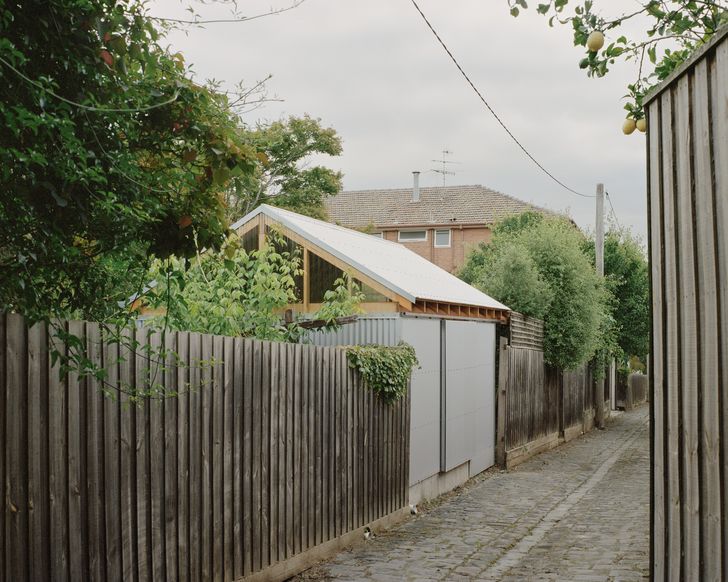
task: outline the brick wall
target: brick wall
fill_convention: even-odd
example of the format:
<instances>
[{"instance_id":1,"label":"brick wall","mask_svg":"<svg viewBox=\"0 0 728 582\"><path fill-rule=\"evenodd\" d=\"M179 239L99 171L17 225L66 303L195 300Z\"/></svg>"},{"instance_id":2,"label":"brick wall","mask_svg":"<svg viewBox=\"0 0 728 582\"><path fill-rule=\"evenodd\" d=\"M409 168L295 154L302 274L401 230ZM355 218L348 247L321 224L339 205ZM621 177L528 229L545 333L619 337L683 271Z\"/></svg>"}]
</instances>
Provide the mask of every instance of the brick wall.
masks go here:
<instances>
[{"instance_id":1,"label":"brick wall","mask_svg":"<svg viewBox=\"0 0 728 582\"><path fill-rule=\"evenodd\" d=\"M427 241L401 243L411 250L449 272L454 272L462 266L469 250L481 242L489 242L491 235L490 228L484 227L467 228L451 227L451 246L447 248L434 248L434 234L435 228L427 228ZM398 242L398 230L383 230L384 238L391 241Z\"/></svg>"}]
</instances>

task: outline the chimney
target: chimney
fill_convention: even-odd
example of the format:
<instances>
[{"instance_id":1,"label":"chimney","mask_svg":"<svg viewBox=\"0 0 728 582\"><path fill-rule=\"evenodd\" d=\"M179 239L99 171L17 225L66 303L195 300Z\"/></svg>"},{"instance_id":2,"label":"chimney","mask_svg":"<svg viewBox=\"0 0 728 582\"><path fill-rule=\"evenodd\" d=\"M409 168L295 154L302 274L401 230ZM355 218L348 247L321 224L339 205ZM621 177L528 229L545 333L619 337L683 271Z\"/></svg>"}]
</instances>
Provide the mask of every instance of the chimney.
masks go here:
<instances>
[{"instance_id":1,"label":"chimney","mask_svg":"<svg viewBox=\"0 0 728 582\"><path fill-rule=\"evenodd\" d=\"M412 202L419 202L420 200L419 178L420 172L418 171L413 171L413 183Z\"/></svg>"}]
</instances>

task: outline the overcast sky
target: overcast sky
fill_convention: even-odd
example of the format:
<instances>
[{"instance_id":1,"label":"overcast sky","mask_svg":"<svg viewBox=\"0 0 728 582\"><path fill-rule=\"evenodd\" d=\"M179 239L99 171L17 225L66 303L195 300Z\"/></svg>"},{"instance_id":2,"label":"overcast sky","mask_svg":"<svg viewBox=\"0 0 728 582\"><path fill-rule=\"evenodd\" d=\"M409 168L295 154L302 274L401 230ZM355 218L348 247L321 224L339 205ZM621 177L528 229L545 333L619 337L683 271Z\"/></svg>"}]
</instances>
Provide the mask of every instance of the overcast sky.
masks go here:
<instances>
[{"instance_id":1,"label":"overcast sky","mask_svg":"<svg viewBox=\"0 0 728 582\"><path fill-rule=\"evenodd\" d=\"M183 53L199 79L216 78L231 88L240 79L250 84L271 74L267 91L285 100L247 114L247 123L307 113L336 129L343 141L344 155L324 162L343 172L345 189L410 187L412 170L422 170L421 185L442 185L442 176L429 171L446 148L452 152L454 176L447 176L447 184L480 184L548 208L568 211L580 226L594 230L594 199L579 198L563 190L526 158L484 107L427 28L409 0L307 0L297 8L282 14L236 24L213 24L169 33L167 43ZM578 191L593 194L597 182L605 183L620 221L644 238L646 231L645 134L623 135L620 128L625 115L622 98L636 74L634 66L619 65L604 79L589 79L577 66L582 50L572 46L571 29L564 27L548 28L547 20L531 9L517 18L510 17L506 0L418 0L420 6L491 105L530 152L557 177ZM185 17L187 3L176 0L153 0L149 9L154 16ZM242 14L253 14L288 5L287 0L239 0ZM196 8L203 18L226 17L229 7L212 4ZM635 8L634 0L602 0L610 10Z\"/></svg>"}]
</instances>

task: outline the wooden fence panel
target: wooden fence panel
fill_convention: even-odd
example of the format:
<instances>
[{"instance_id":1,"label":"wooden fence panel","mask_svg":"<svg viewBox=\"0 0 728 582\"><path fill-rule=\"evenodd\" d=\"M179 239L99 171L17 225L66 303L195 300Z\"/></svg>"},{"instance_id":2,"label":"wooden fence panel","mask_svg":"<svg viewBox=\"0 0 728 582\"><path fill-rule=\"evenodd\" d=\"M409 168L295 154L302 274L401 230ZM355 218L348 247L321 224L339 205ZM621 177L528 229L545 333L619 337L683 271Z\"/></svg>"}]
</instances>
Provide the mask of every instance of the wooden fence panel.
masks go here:
<instances>
[{"instance_id":1,"label":"wooden fence panel","mask_svg":"<svg viewBox=\"0 0 728 582\"><path fill-rule=\"evenodd\" d=\"M724 375L728 359L728 242L725 226L728 216L728 28L724 27L661 85L644 99L648 123L648 195L652 299L651 408L652 415L651 552L651 573L653 580L722 580L728 568L728 503L728 478L725 460L728 447L728 431L722 430L728 413L728 397Z\"/></svg>"},{"instance_id":2,"label":"wooden fence panel","mask_svg":"<svg viewBox=\"0 0 728 582\"><path fill-rule=\"evenodd\" d=\"M119 341L110 340L99 325L74 322L56 324L81 338L81 344L69 349L45 323L28 328L22 316L0 316L0 411L0 477L8 494L0 528L0 581L27 582L34 580L235 580L252 575L400 509L407 503L409 464L409 396L388 406L366 388L341 349L237 339L191 333L149 334L146 329L124 330ZM72 348L106 370L105 377L59 374L59 364L52 361L51 352L67 353ZM176 397L138 397L155 386Z\"/></svg>"},{"instance_id":3,"label":"wooden fence panel","mask_svg":"<svg viewBox=\"0 0 728 582\"><path fill-rule=\"evenodd\" d=\"M508 466L557 443L566 432L583 429L585 416L593 418L594 389L590 367L586 364L573 371L562 372L545 364L542 350L506 346L500 350L501 372L499 382L505 386L505 393L499 397L499 419L497 441L504 435L503 451L498 453L501 460Z\"/></svg>"}]
</instances>

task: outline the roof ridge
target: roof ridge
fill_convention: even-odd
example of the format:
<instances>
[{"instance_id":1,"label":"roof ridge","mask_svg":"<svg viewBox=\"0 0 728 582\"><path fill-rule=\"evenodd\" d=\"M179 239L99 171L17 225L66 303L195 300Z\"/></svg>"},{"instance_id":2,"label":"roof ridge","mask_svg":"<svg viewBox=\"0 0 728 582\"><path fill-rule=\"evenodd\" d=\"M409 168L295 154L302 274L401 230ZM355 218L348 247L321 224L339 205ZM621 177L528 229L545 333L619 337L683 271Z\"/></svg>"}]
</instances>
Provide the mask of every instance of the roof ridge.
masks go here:
<instances>
[{"instance_id":1,"label":"roof ridge","mask_svg":"<svg viewBox=\"0 0 728 582\"><path fill-rule=\"evenodd\" d=\"M412 186L406 187L394 188L376 188L366 189L346 190L342 190L330 197L330 199L340 194L353 194L365 192L369 193L374 192L396 192L403 191L412 192ZM439 186L420 186L419 188L422 193L423 190L446 189L471 188L479 188L496 192L489 187L478 184L461 184L463 185Z\"/></svg>"},{"instance_id":2,"label":"roof ridge","mask_svg":"<svg viewBox=\"0 0 728 582\"><path fill-rule=\"evenodd\" d=\"M297 213L287 209L266 204L260 205L271 209L275 212L281 212L293 215L298 219L313 222L319 224L324 227L338 229L336 230L344 231L350 235L354 234L363 237L367 237L367 240L373 240L388 243L386 244L401 246L397 243L380 237L376 237L353 228L347 227L331 222L318 219L310 216Z\"/></svg>"}]
</instances>

